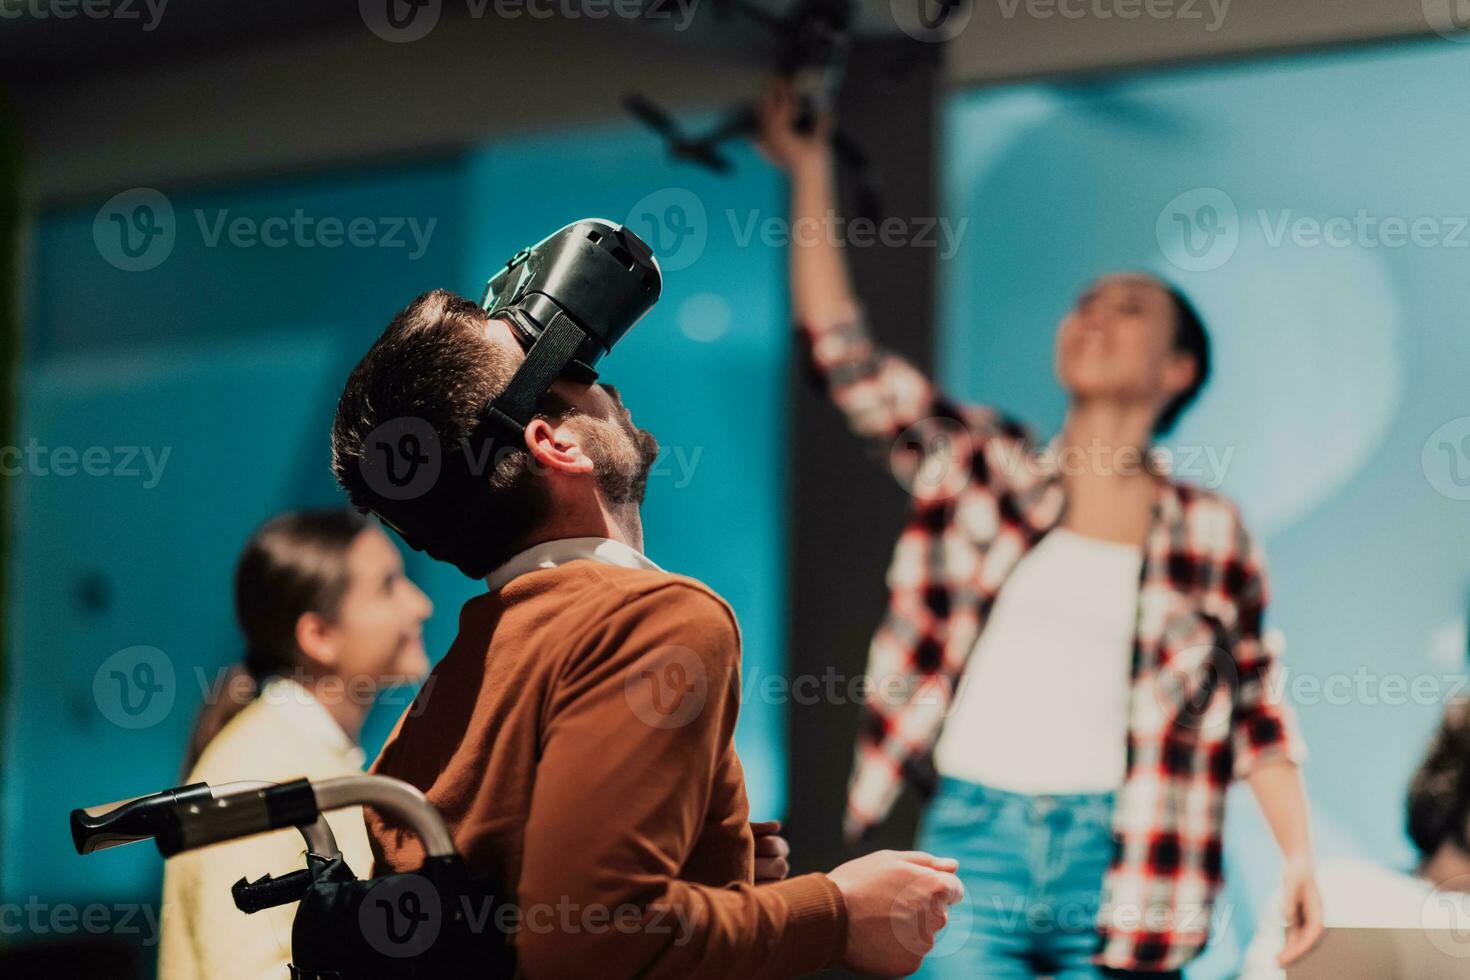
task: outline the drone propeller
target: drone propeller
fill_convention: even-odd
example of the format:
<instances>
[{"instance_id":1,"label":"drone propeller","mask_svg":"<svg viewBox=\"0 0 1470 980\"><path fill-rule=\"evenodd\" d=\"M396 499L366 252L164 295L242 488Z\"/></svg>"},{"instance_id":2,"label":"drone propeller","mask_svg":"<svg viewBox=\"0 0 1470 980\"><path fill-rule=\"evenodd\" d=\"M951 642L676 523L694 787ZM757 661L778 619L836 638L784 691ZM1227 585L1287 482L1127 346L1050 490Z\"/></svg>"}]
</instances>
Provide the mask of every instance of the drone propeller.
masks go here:
<instances>
[{"instance_id":1,"label":"drone propeller","mask_svg":"<svg viewBox=\"0 0 1470 980\"><path fill-rule=\"evenodd\" d=\"M666 141L671 156L703 166L717 173L729 173L732 168L731 163L715 149L718 144L728 138L723 127L708 136L698 139L690 139L670 115L647 97L634 93L625 97L624 105L630 113L650 127Z\"/></svg>"},{"instance_id":2,"label":"drone propeller","mask_svg":"<svg viewBox=\"0 0 1470 980\"><path fill-rule=\"evenodd\" d=\"M626 96L624 100L624 106L632 114L671 142L683 141L683 132L671 116L655 103L641 94L634 93Z\"/></svg>"},{"instance_id":3,"label":"drone propeller","mask_svg":"<svg viewBox=\"0 0 1470 980\"><path fill-rule=\"evenodd\" d=\"M781 39L773 60L776 73L792 81L801 105L794 123L799 132L810 132L820 114L833 106L851 50L851 30L856 0L797 0L785 13L775 16L748 0L714 0L718 20L735 12L769 30ZM642 95L632 94L623 101L630 113L656 132L666 142L671 157L695 163L718 173L728 173L733 167L717 147L733 139L755 135L760 127L756 107L749 102L732 108L721 123L700 138L690 138L669 113ZM832 132L832 143L839 162L855 176L859 191L859 209L870 218L881 213L876 177L862 148L840 131ZM940 0L945 12L969 0Z\"/></svg>"},{"instance_id":4,"label":"drone propeller","mask_svg":"<svg viewBox=\"0 0 1470 980\"><path fill-rule=\"evenodd\" d=\"M674 152L676 157L703 166L712 171L721 174L727 174L733 171L733 167L729 160L718 152L712 144L702 141L693 141L676 148Z\"/></svg>"}]
</instances>

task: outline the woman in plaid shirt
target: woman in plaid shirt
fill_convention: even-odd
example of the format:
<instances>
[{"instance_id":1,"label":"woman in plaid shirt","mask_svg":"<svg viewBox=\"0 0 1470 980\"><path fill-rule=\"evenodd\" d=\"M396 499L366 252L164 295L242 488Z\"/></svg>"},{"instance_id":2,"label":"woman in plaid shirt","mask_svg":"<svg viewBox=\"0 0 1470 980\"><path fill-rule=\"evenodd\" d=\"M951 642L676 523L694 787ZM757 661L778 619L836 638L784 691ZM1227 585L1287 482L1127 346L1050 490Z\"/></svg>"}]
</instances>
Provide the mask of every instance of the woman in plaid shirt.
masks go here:
<instances>
[{"instance_id":1,"label":"woman in plaid shirt","mask_svg":"<svg viewBox=\"0 0 1470 980\"><path fill-rule=\"evenodd\" d=\"M885 818L905 781L928 800L920 847L958 857L968 897L923 968L925 976L979 978L1170 976L1202 950L1221 877L1224 795L1232 779L1247 779L1284 854L1283 891L1290 931L1281 962L1298 958L1321 934L1321 919L1299 763L1304 754L1289 706L1278 699L1279 643L1261 626L1268 593L1263 557L1230 501L1161 473L1150 447L1196 396L1208 373L1208 345L1202 325L1183 295L1149 275L1115 274L1090 285L1059 327L1055 369L1072 402L1062 431L1049 447L1037 448L1024 429L989 409L952 402L913 366L876 346L865 331L841 253L827 227L836 204L825 124L812 136L796 132L793 93L778 83L763 104L763 150L791 178L793 306L812 369L855 431L882 448L916 500L889 569L890 607L870 646L867 703L849 795L846 829L852 840Z\"/></svg>"}]
</instances>

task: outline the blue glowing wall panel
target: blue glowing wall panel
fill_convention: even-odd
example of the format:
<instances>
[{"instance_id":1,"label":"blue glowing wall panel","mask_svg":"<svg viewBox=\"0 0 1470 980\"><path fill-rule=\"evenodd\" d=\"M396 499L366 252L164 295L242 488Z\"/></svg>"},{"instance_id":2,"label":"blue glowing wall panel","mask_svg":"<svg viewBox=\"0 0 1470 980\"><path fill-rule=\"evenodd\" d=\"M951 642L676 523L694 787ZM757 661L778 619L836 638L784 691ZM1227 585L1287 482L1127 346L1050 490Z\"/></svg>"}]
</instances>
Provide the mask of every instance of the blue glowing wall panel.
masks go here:
<instances>
[{"instance_id":1,"label":"blue glowing wall panel","mask_svg":"<svg viewBox=\"0 0 1470 980\"><path fill-rule=\"evenodd\" d=\"M54 900L137 900L155 889L162 863L150 847L122 848L82 859L73 855L65 821L69 809L175 784L185 735L208 684L241 653L232 618L230 584L234 557L251 529L276 510L339 500L328 467L330 417L346 373L398 308L421 291L443 285L478 299L485 278L516 249L579 216L660 222L668 275L663 302L604 365L638 419L669 447L652 477L646 513L648 553L667 568L704 579L730 599L744 626L746 687L783 668L782 426L787 347L780 255L736 237L724 214L770 209L777 200L776 180L751 157L742 158L738 177L717 179L666 165L656 140L625 128L539 136L413 165L163 192L168 207L133 193L119 213L99 199L45 212L34 227L28 270L20 448L36 447L16 474L7 727L4 740L0 894ZM782 707L748 698L737 736L757 817L779 815L785 802ZM409 552L408 570L437 603L425 636L433 657L448 647L462 602L483 587ZM370 759L407 699L403 692L369 719ZM92 454L89 474L58 447ZM124 251L113 212L133 237ZM151 204L151 218L134 220L137 204Z\"/></svg>"}]
</instances>

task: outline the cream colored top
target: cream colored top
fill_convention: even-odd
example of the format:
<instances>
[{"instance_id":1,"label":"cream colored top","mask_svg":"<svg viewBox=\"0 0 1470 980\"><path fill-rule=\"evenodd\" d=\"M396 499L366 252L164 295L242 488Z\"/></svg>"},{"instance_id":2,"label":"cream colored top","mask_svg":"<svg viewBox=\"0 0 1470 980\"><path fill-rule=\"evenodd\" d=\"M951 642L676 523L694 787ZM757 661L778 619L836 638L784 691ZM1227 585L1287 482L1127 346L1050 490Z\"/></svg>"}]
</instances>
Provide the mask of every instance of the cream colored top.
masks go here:
<instances>
[{"instance_id":1,"label":"cream colored top","mask_svg":"<svg viewBox=\"0 0 1470 980\"><path fill-rule=\"evenodd\" d=\"M165 865L158 977L162 980L274 980L288 976L291 929L296 903L248 915L236 909L230 887L243 875L253 881L268 873L278 877L306 866L304 843L299 831L288 829L215 845L170 859ZM283 782L303 776L314 780L361 773L364 754L306 689L290 679L274 678L266 684L259 698L234 717L207 746L187 781L215 784L247 779ZM370 874L372 859L361 808L331 812L327 818L349 867L360 877Z\"/></svg>"}]
</instances>

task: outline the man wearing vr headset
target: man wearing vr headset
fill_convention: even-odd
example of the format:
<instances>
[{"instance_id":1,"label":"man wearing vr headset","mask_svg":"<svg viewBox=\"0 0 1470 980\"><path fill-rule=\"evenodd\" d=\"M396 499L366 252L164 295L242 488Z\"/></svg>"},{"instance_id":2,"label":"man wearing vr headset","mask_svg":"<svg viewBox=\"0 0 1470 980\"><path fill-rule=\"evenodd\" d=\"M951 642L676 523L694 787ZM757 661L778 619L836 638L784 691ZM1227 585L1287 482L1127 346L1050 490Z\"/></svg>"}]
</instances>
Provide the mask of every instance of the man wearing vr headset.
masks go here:
<instances>
[{"instance_id":1,"label":"man wearing vr headset","mask_svg":"<svg viewBox=\"0 0 1470 980\"><path fill-rule=\"evenodd\" d=\"M646 246L626 229L604 222L583 220L518 255L491 281L481 307L443 291L427 292L399 313L353 372L341 397L333 432L333 468L355 506L375 512L412 546L487 582L488 591L464 605L458 637L372 768L418 786L441 813L468 865L495 878L521 914L511 938L526 977L788 977L836 966L889 976L913 972L961 892L953 861L915 852L871 854L831 871L756 885L756 850L733 732L738 711L740 638L734 614L721 598L697 581L664 572L643 555L640 505L657 443L634 425L615 388L597 383L593 365L658 299L659 270ZM368 822L379 871L415 869L424 857L415 838L369 810Z\"/></svg>"}]
</instances>

